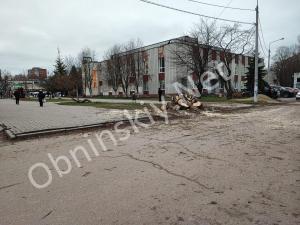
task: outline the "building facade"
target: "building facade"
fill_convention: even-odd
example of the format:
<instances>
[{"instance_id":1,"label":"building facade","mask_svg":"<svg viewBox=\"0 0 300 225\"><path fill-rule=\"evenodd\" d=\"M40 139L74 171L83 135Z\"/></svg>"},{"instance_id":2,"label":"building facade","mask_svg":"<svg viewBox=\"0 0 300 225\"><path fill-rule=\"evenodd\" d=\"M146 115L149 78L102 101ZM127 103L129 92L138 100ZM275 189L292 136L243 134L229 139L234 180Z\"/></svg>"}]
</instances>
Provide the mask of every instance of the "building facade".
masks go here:
<instances>
[{"instance_id":1,"label":"building facade","mask_svg":"<svg viewBox=\"0 0 300 225\"><path fill-rule=\"evenodd\" d=\"M300 71L299 73L295 73L294 76L294 88L296 88L300 89Z\"/></svg>"},{"instance_id":2,"label":"building facade","mask_svg":"<svg viewBox=\"0 0 300 225\"><path fill-rule=\"evenodd\" d=\"M45 80L47 77L47 71L48 70L37 67L33 67L33 68L28 70L28 79L33 80Z\"/></svg>"},{"instance_id":3,"label":"building facade","mask_svg":"<svg viewBox=\"0 0 300 225\"><path fill-rule=\"evenodd\" d=\"M128 94L134 92L144 96L157 95L159 87L168 95L176 94L176 90L173 84L177 82L192 88L192 85L187 82L187 77L190 76L194 79L194 72L189 70L188 66L178 64L174 58L174 52L178 47L178 42L186 41L191 42L196 40L186 36L177 38L154 44L133 50L135 53L139 54L141 64L140 67L143 68L139 77L135 76L129 77L128 81ZM83 84L86 96L109 95L124 95L124 88L122 88L121 82L117 84L117 88L113 84L111 77L115 76L109 71L110 62L108 61L97 62L90 65L91 90L87 84L87 73L82 70ZM235 90L240 91L245 88L244 83L248 65L249 57L244 55L234 55L230 65L233 76L231 77L232 81L232 85ZM208 67L212 68L222 61L224 57L221 50L217 48L211 47L209 51L210 58ZM202 55L206 48L200 49ZM138 68L137 64L134 68ZM121 54L126 55L126 52Z\"/></svg>"}]
</instances>

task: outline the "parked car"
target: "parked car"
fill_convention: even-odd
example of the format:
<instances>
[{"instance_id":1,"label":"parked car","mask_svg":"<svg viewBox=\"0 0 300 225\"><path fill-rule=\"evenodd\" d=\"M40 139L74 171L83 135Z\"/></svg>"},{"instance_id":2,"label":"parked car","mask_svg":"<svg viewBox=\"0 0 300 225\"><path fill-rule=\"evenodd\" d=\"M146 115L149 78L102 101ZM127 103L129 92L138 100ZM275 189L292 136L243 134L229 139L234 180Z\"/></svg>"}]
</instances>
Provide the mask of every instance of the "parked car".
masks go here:
<instances>
[{"instance_id":1,"label":"parked car","mask_svg":"<svg viewBox=\"0 0 300 225\"><path fill-rule=\"evenodd\" d=\"M264 83L264 89L263 91L259 91L259 94L263 94L270 97L274 99L278 99L276 98L280 97L280 92L278 88L276 88L276 86L269 85L265 80ZM242 97L250 97L254 95L253 93L254 93L253 91L249 91L249 90L244 89L242 90L241 91Z\"/></svg>"},{"instance_id":2,"label":"parked car","mask_svg":"<svg viewBox=\"0 0 300 225\"><path fill-rule=\"evenodd\" d=\"M293 91L296 96L300 91L300 89L296 88L293 88Z\"/></svg>"},{"instance_id":3,"label":"parked car","mask_svg":"<svg viewBox=\"0 0 300 225\"><path fill-rule=\"evenodd\" d=\"M295 97L295 93L293 89L294 88L288 87L283 87L281 97L288 98L290 98Z\"/></svg>"},{"instance_id":4,"label":"parked car","mask_svg":"<svg viewBox=\"0 0 300 225\"><path fill-rule=\"evenodd\" d=\"M280 92L280 97L286 98L290 98L295 96L295 94L293 88L288 87L284 87L273 85L272 88L273 88Z\"/></svg>"},{"instance_id":5,"label":"parked car","mask_svg":"<svg viewBox=\"0 0 300 225\"><path fill-rule=\"evenodd\" d=\"M266 82L264 80L264 92L262 94L266 95L274 99L278 99L276 98L280 97L280 93L277 89L270 85Z\"/></svg>"},{"instance_id":6,"label":"parked car","mask_svg":"<svg viewBox=\"0 0 300 225\"><path fill-rule=\"evenodd\" d=\"M296 95L296 100L300 100L300 90Z\"/></svg>"}]
</instances>

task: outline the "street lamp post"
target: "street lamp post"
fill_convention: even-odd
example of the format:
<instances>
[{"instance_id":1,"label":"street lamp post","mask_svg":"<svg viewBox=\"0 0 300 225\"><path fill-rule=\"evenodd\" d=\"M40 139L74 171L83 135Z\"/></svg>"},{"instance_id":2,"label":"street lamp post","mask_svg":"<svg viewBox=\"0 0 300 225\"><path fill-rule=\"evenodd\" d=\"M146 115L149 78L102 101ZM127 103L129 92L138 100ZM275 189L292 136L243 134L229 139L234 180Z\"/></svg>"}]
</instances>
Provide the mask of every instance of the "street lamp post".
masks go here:
<instances>
[{"instance_id":1,"label":"street lamp post","mask_svg":"<svg viewBox=\"0 0 300 225\"><path fill-rule=\"evenodd\" d=\"M284 40L284 38L280 38L280 39L275 40L269 43L268 59L268 69L267 73L268 71L268 77L270 73L270 63L271 49L271 44L272 44L279 41Z\"/></svg>"}]
</instances>

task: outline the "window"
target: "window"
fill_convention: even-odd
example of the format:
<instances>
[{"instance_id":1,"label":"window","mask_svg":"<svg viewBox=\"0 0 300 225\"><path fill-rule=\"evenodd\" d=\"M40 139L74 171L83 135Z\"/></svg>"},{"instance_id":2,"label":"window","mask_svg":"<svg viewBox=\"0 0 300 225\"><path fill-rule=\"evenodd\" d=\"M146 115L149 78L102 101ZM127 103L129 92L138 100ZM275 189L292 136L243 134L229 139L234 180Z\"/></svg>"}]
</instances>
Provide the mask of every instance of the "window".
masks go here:
<instances>
[{"instance_id":1,"label":"window","mask_svg":"<svg viewBox=\"0 0 300 225\"><path fill-rule=\"evenodd\" d=\"M235 75L234 78L234 89L238 89L238 75Z\"/></svg>"},{"instance_id":2,"label":"window","mask_svg":"<svg viewBox=\"0 0 300 225\"><path fill-rule=\"evenodd\" d=\"M223 63L225 60L225 54L222 50L220 53L220 59Z\"/></svg>"},{"instance_id":3,"label":"window","mask_svg":"<svg viewBox=\"0 0 300 225\"><path fill-rule=\"evenodd\" d=\"M238 65L236 63L235 68L235 74L238 74L239 69L238 71Z\"/></svg>"},{"instance_id":4,"label":"window","mask_svg":"<svg viewBox=\"0 0 300 225\"><path fill-rule=\"evenodd\" d=\"M215 50L212 50L212 60L216 60L217 57L216 52Z\"/></svg>"},{"instance_id":5,"label":"window","mask_svg":"<svg viewBox=\"0 0 300 225\"><path fill-rule=\"evenodd\" d=\"M238 82L236 81L234 81L234 89L237 90L238 88Z\"/></svg>"},{"instance_id":6,"label":"window","mask_svg":"<svg viewBox=\"0 0 300 225\"><path fill-rule=\"evenodd\" d=\"M187 79L187 77L183 77L182 79L181 77L181 84L186 87L188 86Z\"/></svg>"},{"instance_id":7,"label":"window","mask_svg":"<svg viewBox=\"0 0 300 225\"><path fill-rule=\"evenodd\" d=\"M148 62L146 61L143 62L144 71L144 75L148 75L149 69L148 71L149 66L148 68Z\"/></svg>"},{"instance_id":8,"label":"window","mask_svg":"<svg viewBox=\"0 0 300 225\"><path fill-rule=\"evenodd\" d=\"M149 91L148 80L146 82L144 79L143 84L143 91Z\"/></svg>"},{"instance_id":9,"label":"window","mask_svg":"<svg viewBox=\"0 0 300 225\"><path fill-rule=\"evenodd\" d=\"M164 80L160 80L159 83L160 88L161 90L165 90L165 81Z\"/></svg>"},{"instance_id":10,"label":"window","mask_svg":"<svg viewBox=\"0 0 300 225\"><path fill-rule=\"evenodd\" d=\"M242 59L242 64L245 65L245 56L243 54Z\"/></svg>"},{"instance_id":11,"label":"window","mask_svg":"<svg viewBox=\"0 0 300 225\"><path fill-rule=\"evenodd\" d=\"M165 71L165 58L164 57L160 57L159 60L159 71L160 73L164 73Z\"/></svg>"},{"instance_id":12,"label":"window","mask_svg":"<svg viewBox=\"0 0 300 225\"><path fill-rule=\"evenodd\" d=\"M235 55L235 63L238 64L239 64L239 55Z\"/></svg>"}]
</instances>

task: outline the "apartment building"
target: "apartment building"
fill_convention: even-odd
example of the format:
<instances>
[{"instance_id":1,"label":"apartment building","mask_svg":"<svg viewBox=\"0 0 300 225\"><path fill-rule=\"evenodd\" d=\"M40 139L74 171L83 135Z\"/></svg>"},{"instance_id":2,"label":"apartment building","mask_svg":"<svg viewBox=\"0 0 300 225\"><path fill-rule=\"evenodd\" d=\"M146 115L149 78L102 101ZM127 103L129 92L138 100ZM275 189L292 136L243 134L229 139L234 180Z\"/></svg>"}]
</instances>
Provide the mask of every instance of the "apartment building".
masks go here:
<instances>
[{"instance_id":1,"label":"apartment building","mask_svg":"<svg viewBox=\"0 0 300 225\"><path fill-rule=\"evenodd\" d=\"M47 71L48 70L37 67L33 67L33 68L28 70L28 79L31 80L45 80L47 77Z\"/></svg>"},{"instance_id":2,"label":"apartment building","mask_svg":"<svg viewBox=\"0 0 300 225\"><path fill-rule=\"evenodd\" d=\"M178 48L178 43L183 41L192 43L196 39L186 36L181 37L165 41L142 47L143 48L132 50L141 54L143 71L138 81L136 77L129 77L128 93L139 91L137 92L141 95L157 95L159 87L167 94L175 94L176 92L174 85L175 82L180 82L191 87L186 77L190 76L195 80L195 75L185 65L179 65L174 59L174 49ZM97 63L93 62L90 68L90 75L92 79L92 96L103 95L125 95L120 81L118 88L113 88L112 82L108 68L109 62L107 61L103 61ZM239 91L245 88L244 83L248 65L249 57L244 55L234 55L231 65L231 71L233 72L232 81L233 88ZM219 49L214 47L210 47L209 67L212 68L223 60L224 60L224 53ZM86 80L86 72L82 72L83 84L87 97L90 93ZM204 47L200 50L202 55L206 48ZM121 54L126 55L126 52Z\"/></svg>"}]
</instances>

